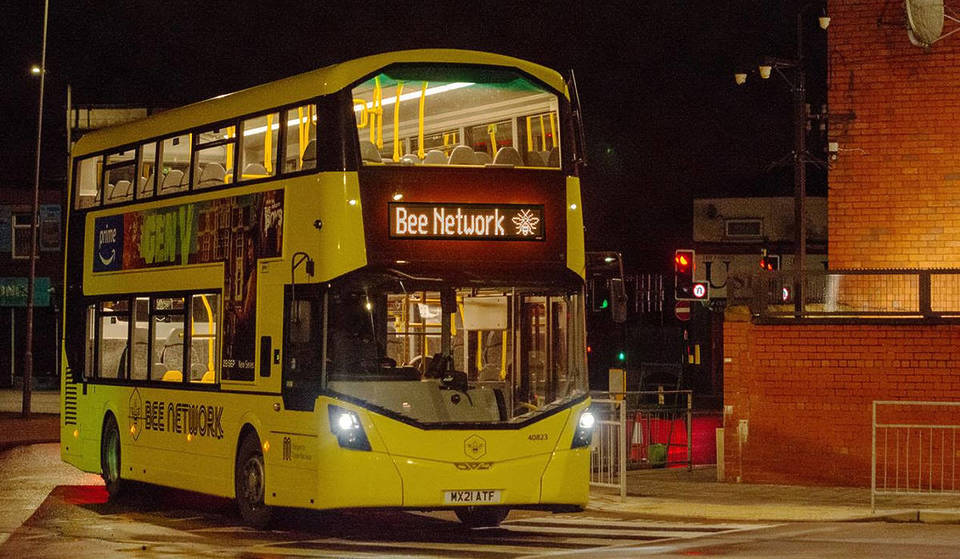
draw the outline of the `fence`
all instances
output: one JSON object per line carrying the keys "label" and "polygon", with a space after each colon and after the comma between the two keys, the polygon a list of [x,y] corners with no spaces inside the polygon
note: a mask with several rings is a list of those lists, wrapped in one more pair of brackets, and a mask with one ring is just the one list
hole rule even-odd
{"label": "fence", "polygon": [[621,498],[626,496],[626,408],[624,400],[608,399],[593,399],[590,407],[597,419],[591,449],[590,482],[591,486],[619,488]]}
{"label": "fence", "polygon": [[731,288],[731,299],[741,304],[749,304],[753,313],[762,318],[808,317],[815,318],[842,318],[846,317],[931,319],[960,317],[960,269],[912,270],[834,270],[828,271],[806,270],[800,295],[804,301],[795,301],[796,291],[795,278],[792,271],[764,272],[750,278],[739,286]]}
{"label": "fence", "polygon": [[677,465],[685,465],[691,470],[693,463],[692,412],[692,390],[659,390],[629,392],[625,393],[624,398],[627,403],[627,419],[625,444],[629,449],[627,456],[627,469],[667,467]]}
{"label": "fence", "polygon": [[958,436],[960,429],[960,402],[873,401],[872,427],[871,496],[871,509],[876,511],[876,497],[884,495],[960,496],[960,485],[957,478]]}

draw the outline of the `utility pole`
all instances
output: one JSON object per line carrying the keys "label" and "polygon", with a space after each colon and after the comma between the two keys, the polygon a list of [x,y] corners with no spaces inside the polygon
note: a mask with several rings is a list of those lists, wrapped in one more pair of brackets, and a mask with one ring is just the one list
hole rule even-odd
{"label": "utility pole", "polygon": [[31,411],[31,397],[33,365],[33,333],[34,297],[36,274],[37,244],[37,227],[39,208],[39,187],[44,91],[46,67],[45,65],[49,0],[45,0],[44,7],[42,41],[42,50],[40,70],[40,83],[34,183],[33,188],[33,201],[31,219],[30,266],[28,279],[26,309],[26,346],[24,360],[22,408],[21,413],[22,417],[29,418]]}

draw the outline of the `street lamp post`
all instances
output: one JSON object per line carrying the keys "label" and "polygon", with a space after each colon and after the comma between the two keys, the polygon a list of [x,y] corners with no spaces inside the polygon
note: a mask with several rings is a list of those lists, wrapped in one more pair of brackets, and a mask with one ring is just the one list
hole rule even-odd
{"label": "street lamp post", "polygon": [[27,290],[26,313],[26,345],[24,359],[22,407],[21,413],[24,418],[29,418],[31,411],[31,397],[33,365],[33,324],[37,250],[37,227],[39,208],[39,185],[43,112],[46,47],[49,0],[45,0],[44,6],[41,63],[39,70],[40,83],[39,94],[34,183],[33,188],[33,201],[31,219],[30,265]]}
{"label": "street lamp post", "polygon": [[[798,318],[803,315],[805,304],[805,267],[807,248],[806,199],[806,163],[816,160],[806,152],[806,128],[807,120],[805,74],[803,66],[803,16],[807,9],[820,2],[811,2],[801,7],[796,17],[796,53],[794,59],[786,59],[769,57],[757,68],[762,79],[768,79],[774,70],[782,77],[791,89],[794,113],[794,147],[791,155],[794,168],[795,249],[793,272],[794,313]],[[818,18],[819,26],[826,31],[831,19],[824,14]],[[735,82],[739,85],[743,85],[747,77],[745,73],[736,73]]]}

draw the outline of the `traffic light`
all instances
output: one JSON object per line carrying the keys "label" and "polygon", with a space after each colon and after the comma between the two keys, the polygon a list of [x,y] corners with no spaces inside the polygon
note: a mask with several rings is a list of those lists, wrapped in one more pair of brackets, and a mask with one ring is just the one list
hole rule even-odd
{"label": "traffic light", "polygon": [[780,255],[769,255],[764,251],[761,255],[759,266],[761,270],[770,271],[776,271],[780,269]]}
{"label": "traffic light", "polygon": [[675,251],[674,266],[675,290],[675,300],[694,300],[699,298],[693,294],[694,282],[694,261],[695,251],[686,249],[679,249]]}

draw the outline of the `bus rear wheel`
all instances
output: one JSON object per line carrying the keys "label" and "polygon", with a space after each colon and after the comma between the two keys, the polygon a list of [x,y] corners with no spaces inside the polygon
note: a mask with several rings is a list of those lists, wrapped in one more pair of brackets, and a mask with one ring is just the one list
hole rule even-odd
{"label": "bus rear wheel", "polygon": [[265,484],[265,469],[263,456],[258,438],[253,435],[248,435],[242,441],[238,452],[235,470],[235,487],[236,501],[242,518],[250,526],[259,529],[265,528],[269,525],[272,515],[272,508],[264,504]]}
{"label": "bus rear wheel", "polygon": [[108,414],[105,419],[101,439],[101,474],[110,499],[117,497],[124,487],[121,478],[121,446],[118,426],[113,414]]}
{"label": "bus rear wheel", "polygon": [[467,507],[455,509],[456,515],[463,525],[471,528],[478,527],[496,527],[508,516],[509,509],[498,507]]}

